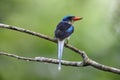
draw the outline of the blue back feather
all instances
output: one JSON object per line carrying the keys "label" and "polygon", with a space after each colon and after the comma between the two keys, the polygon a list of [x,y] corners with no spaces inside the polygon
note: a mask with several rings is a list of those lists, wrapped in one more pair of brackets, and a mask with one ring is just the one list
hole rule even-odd
{"label": "blue back feather", "polygon": [[68,32],[72,32],[74,28],[73,27],[72,25],[71,27],[70,27],[65,31]]}

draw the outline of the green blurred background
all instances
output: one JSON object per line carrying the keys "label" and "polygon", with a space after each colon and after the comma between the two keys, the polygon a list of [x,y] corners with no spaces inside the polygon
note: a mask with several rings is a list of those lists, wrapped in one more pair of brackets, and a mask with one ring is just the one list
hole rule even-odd
{"label": "green blurred background", "polygon": [[[74,25],[75,27],[75,31],[70,40],[69,43],[81,50],[85,51],[88,55],[90,58],[103,64],[115,67],[120,68],[120,33],[120,1],[118,0],[0,0],[0,23],[2,23],[17,26],[37,32],[39,32],[52,37],[54,36],[54,31],[56,26],[64,16],[69,15],[73,15],[83,17],[84,19],[75,23]],[[91,67],[86,67],[82,68],[77,67],[77,68],[74,67],[62,66],[62,70],[60,71],[57,70],[57,65],[53,64],[49,64],[23,61],[7,57],[1,56],[0,57],[0,80],[119,80],[120,76],[115,74],[110,73],[98,70]],[[3,51],[15,54],[22,56],[31,57],[42,56],[46,57],[57,58],[57,45],[49,41],[48,41],[35,37],[22,33],[5,29],[0,29],[0,51]],[[80,61],[81,57],[77,54],[70,50],[66,48],[64,50],[63,59],[65,60],[76,61]]]}

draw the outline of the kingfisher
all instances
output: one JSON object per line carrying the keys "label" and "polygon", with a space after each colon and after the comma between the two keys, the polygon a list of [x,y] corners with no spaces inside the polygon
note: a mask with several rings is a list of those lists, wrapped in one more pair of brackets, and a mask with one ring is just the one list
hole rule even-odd
{"label": "kingfisher", "polygon": [[82,17],[72,16],[65,16],[62,20],[57,26],[55,30],[55,34],[54,32],[55,36],[56,40],[57,38],[58,44],[58,58],[59,62],[58,66],[58,70],[61,70],[61,63],[63,50],[65,41],[67,41],[66,43],[68,43],[68,39],[69,39],[71,35],[74,31],[74,26],[72,25],[74,22],[82,19]]}

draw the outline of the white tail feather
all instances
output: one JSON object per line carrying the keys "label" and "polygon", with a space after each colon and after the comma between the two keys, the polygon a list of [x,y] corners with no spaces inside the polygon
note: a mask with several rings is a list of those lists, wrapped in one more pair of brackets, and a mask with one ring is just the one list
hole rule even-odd
{"label": "white tail feather", "polygon": [[58,60],[59,58],[58,70],[61,70],[61,64],[62,56],[64,45],[64,40],[62,41],[58,40]]}

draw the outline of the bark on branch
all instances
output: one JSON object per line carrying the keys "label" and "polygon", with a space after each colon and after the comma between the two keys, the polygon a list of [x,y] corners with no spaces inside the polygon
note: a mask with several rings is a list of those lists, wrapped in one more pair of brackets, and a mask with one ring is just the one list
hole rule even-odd
{"label": "bark on branch", "polygon": [[[65,44],[65,48],[66,47],[78,54],[81,55],[81,56],[83,60],[80,62],[66,61],[62,60],[62,65],[69,66],[82,67],[87,66],[91,66],[97,69],[102,70],[104,71],[113,73],[118,74],[120,75],[120,69],[104,65],[97,62],[89,58],[85,52],[80,50],[75,47],[73,47],[73,46],[69,44]],[[52,38],[40,33],[38,33],[28,30],[14,26],[4,24],[0,24],[0,28],[4,28],[17,31],[31,35],[36,36],[43,39],[56,43],[57,43],[57,39],[56,41],[54,38]],[[4,52],[0,52],[0,56],[1,55],[7,56],[15,58],[22,60],[29,61],[41,62],[45,62],[49,63],[58,64],[58,60],[57,59],[42,57],[37,57],[33,58],[23,57],[17,55]]]}

